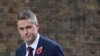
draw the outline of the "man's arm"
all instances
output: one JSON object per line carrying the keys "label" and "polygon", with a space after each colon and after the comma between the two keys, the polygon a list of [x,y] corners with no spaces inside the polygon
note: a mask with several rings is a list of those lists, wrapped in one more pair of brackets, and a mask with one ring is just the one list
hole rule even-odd
{"label": "man's arm", "polygon": [[53,56],[64,56],[63,49],[59,46],[55,46],[53,50]]}

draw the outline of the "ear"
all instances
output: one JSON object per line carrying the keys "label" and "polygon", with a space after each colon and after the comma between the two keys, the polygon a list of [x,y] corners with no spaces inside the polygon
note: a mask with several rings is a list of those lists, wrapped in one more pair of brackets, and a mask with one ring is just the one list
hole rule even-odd
{"label": "ear", "polygon": [[38,30],[39,30],[39,24],[36,25]]}

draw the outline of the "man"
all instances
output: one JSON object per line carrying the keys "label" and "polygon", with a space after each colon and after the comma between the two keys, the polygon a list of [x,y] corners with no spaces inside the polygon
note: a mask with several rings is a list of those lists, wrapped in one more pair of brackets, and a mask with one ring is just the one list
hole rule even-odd
{"label": "man", "polygon": [[38,32],[39,28],[39,25],[36,15],[29,10],[24,10],[19,14],[17,24],[19,33],[20,33],[22,41],[23,39],[25,43],[24,43],[16,49],[16,56],[64,56],[63,52],[59,45],[55,42],[51,40],[47,39],[39,34]]}

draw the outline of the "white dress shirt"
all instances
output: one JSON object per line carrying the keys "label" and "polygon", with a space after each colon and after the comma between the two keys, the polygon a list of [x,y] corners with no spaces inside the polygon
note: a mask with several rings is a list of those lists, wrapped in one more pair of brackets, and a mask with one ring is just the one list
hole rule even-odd
{"label": "white dress shirt", "polygon": [[[35,52],[39,41],[40,35],[38,33],[37,36],[35,40],[30,46],[31,47],[34,49],[33,52],[33,56],[35,55]],[[29,53],[27,49],[28,48],[28,44],[26,42],[26,55],[24,56],[28,56],[28,52]]]}

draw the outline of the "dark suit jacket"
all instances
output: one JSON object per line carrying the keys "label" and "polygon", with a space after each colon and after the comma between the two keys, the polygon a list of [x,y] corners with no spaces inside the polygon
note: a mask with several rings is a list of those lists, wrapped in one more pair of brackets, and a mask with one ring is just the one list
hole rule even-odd
{"label": "dark suit jacket", "polygon": [[[40,37],[39,42],[37,46],[37,49],[35,53],[35,56],[64,56],[63,52],[61,48],[58,44],[51,40],[45,38],[41,36]],[[18,48],[16,50],[16,56],[25,56],[26,52],[26,47],[25,43],[23,44]],[[42,52],[38,53],[37,50],[41,47],[43,47],[42,50],[39,50]]]}

